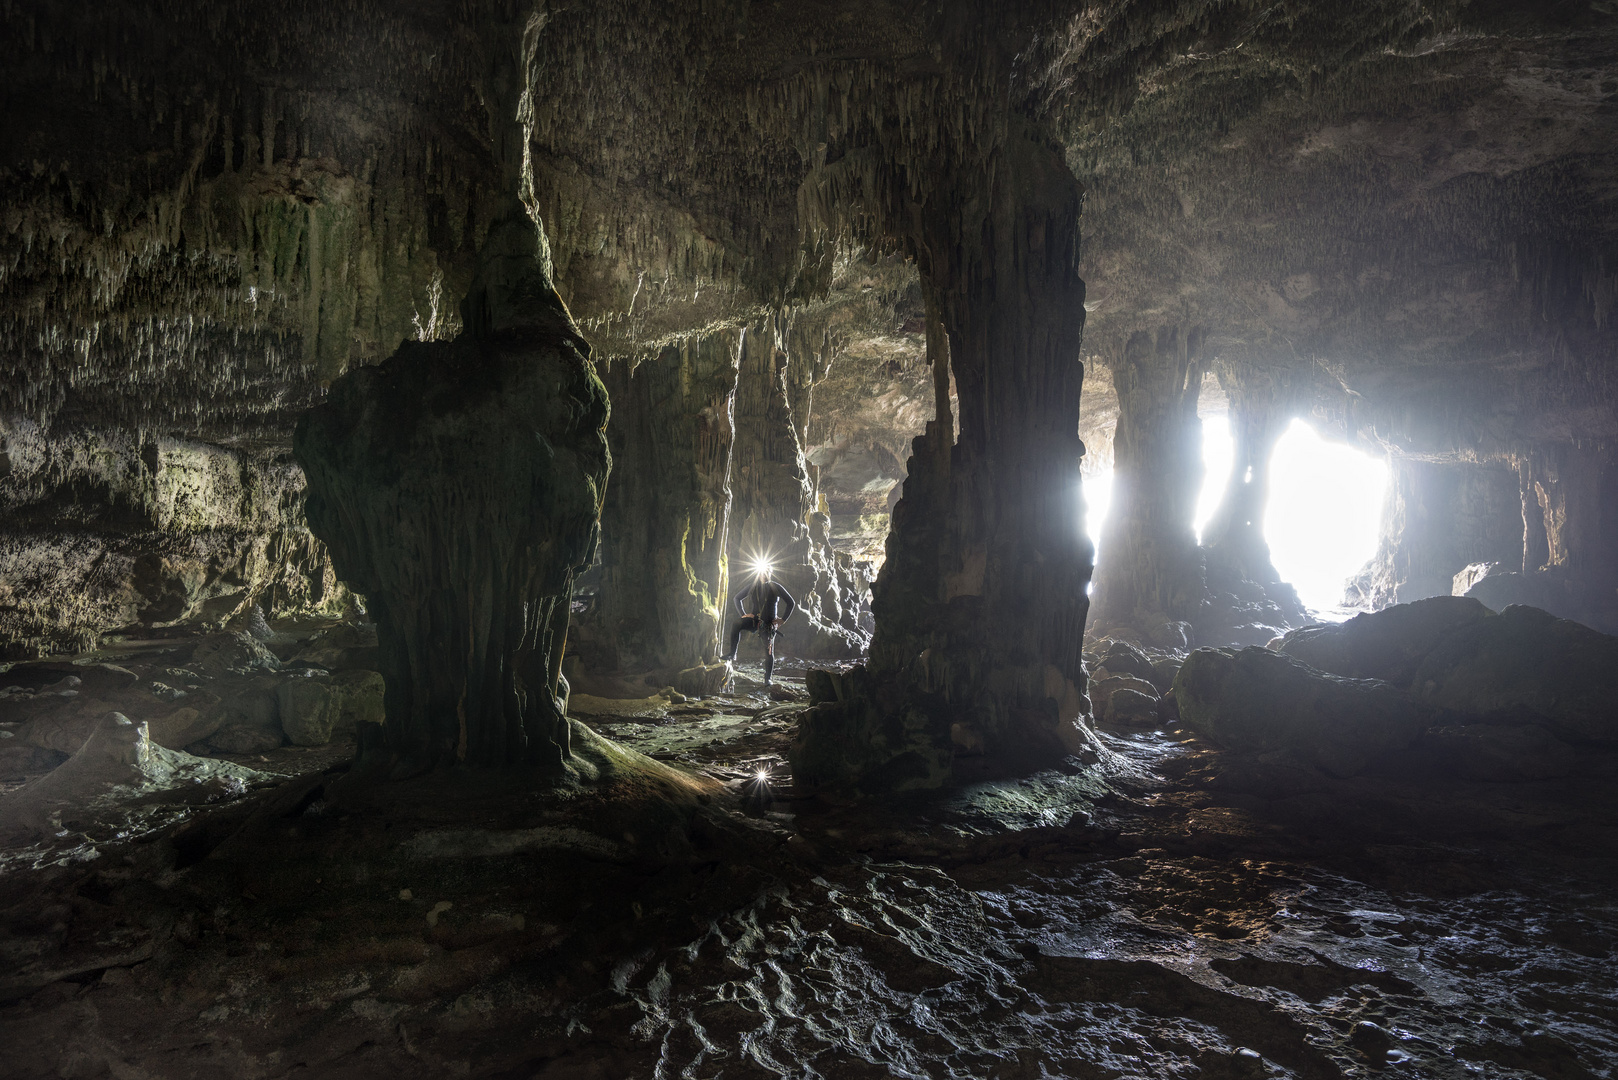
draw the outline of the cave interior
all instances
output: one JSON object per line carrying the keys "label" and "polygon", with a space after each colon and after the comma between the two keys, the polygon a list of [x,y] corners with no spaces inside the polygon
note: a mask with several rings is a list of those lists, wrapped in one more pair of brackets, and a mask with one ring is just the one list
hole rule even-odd
{"label": "cave interior", "polygon": [[[1618,1076],[1618,209],[1618,5],[1609,0],[863,0],[289,0],[269,8],[234,0],[0,1],[0,1077],[1082,1078],[1611,1080]],[[796,603],[774,639],[732,631],[762,563]],[[1362,461],[1382,504],[1351,511],[1347,474],[1308,473],[1296,437]],[[1287,576],[1355,531],[1366,557],[1303,594]],[[1301,536],[1277,567],[1268,519]]]}

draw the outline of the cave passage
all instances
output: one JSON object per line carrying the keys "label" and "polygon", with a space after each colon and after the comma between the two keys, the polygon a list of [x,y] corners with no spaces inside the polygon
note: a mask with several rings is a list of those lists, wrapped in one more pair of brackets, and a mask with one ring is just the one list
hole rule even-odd
{"label": "cave passage", "polygon": [[[1271,458],[1270,488],[1263,519],[1263,534],[1282,579],[1294,585],[1301,600],[1312,610],[1330,612],[1344,607],[1345,583],[1374,556],[1388,475],[1387,462],[1350,446],[1324,438],[1303,419],[1294,419],[1278,441]],[[1224,496],[1231,472],[1235,448],[1227,417],[1211,416],[1202,418],[1202,461],[1204,473],[1196,504],[1194,527],[1199,542]],[[1096,548],[1098,564],[1107,556],[1101,549],[1102,531],[1113,503],[1114,471],[1110,468],[1083,479],[1086,531]]]}

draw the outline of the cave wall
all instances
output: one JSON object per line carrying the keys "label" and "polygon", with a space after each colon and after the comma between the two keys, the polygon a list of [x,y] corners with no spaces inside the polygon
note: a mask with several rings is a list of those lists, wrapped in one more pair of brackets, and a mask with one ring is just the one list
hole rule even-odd
{"label": "cave wall", "polygon": [[257,603],[272,617],[297,612],[338,615],[350,607],[348,591],[338,583],[324,546],[310,534],[303,516],[304,475],[286,450],[242,450],[165,435],[15,421],[0,432],[0,647],[9,658],[85,650],[110,637],[140,635],[180,625],[219,627]]}
{"label": "cave wall", "polygon": [[1472,563],[1502,563],[1512,570],[1522,567],[1524,527],[1518,477],[1503,463],[1434,463],[1396,457],[1390,460],[1390,478],[1382,512],[1381,534],[1376,555],[1348,586],[1347,602],[1375,609],[1437,595],[1451,595],[1456,574]]}

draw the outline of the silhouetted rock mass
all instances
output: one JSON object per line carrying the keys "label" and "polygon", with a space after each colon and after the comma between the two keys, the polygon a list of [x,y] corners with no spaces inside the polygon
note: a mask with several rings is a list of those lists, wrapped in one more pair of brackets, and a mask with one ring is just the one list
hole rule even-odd
{"label": "silhouetted rock mass", "polygon": [[365,726],[361,758],[381,758],[400,776],[451,762],[477,765],[528,764],[559,773],[569,755],[565,682],[561,673],[574,577],[594,556],[602,494],[609,470],[606,393],[539,263],[532,222],[516,218],[499,225],[486,246],[484,268],[467,306],[467,331],[451,342],[407,343],[384,364],[355,370],[334,383],[329,398],[299,422],[293,445],[310,481],[306,512],[312,530],[327,543],[345,581],[364,596],[378,627],[380,670],[386,682],[386,723]]}

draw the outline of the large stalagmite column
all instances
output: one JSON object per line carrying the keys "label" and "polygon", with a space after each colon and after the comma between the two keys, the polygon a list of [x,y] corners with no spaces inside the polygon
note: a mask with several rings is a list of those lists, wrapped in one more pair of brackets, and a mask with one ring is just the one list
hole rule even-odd
{"label": "large stalagmite column", "polygon": [[950,776],[956,745],[1047,760],[1084,746],[1085,677],[1080,658],[1092,554],[1082,523],[1077,423],[1082,372],[1083,284],[1076,272],[1080,192],[1058,153],[1020,134],[1011,134],[986,163],[932,175],[926,204],[917,208],[912,237],[925,282],[946,331],[959,400],[960,438],[952,448],[936,420],[933,432],[916,439],[904,496],[897,505],[873,604],[876,626],[868,669],[818,683],[817,696],[836,695],[807,713],[791,758],[798,781],[878,790],[939,785]]}
{"label": "large stalagmite column", "polygon": [[1203,329],[1166,326],[1153,333],[1136,332],[1110,367],[1120,413],[1114,436],[1115,464],[1113,501],[1100,547],[1090,624],[1099,631],[1125,626],[1150,634],[1164,622],[1193,619],[1198,615],[1204,592],[1202,561],[1193,526],[1196,504],[1203,475],[1201,429],[1197,408],[1206,361],[1203,356]]}
{"label": "large stalagmite column", "polygon": [[339,576],[365,596],[379,628],[381,670],[386,680],[386,722],[361,742],[362,763],[390,767],[397,777],[442,765],[526,764],[560,773],[571,753],[561,672],[573,577],[594,555],[602,491],[609,468],[606,393],[541,261],[537,229],[515,206],[484,243],[478,277],[462,308],[467,331],[450,343],[406,343],[383,365],[355,369],[336,382],[327,401],[301,418],[293,446],[308,479],[307,515],[311,530],[328,545]]}

